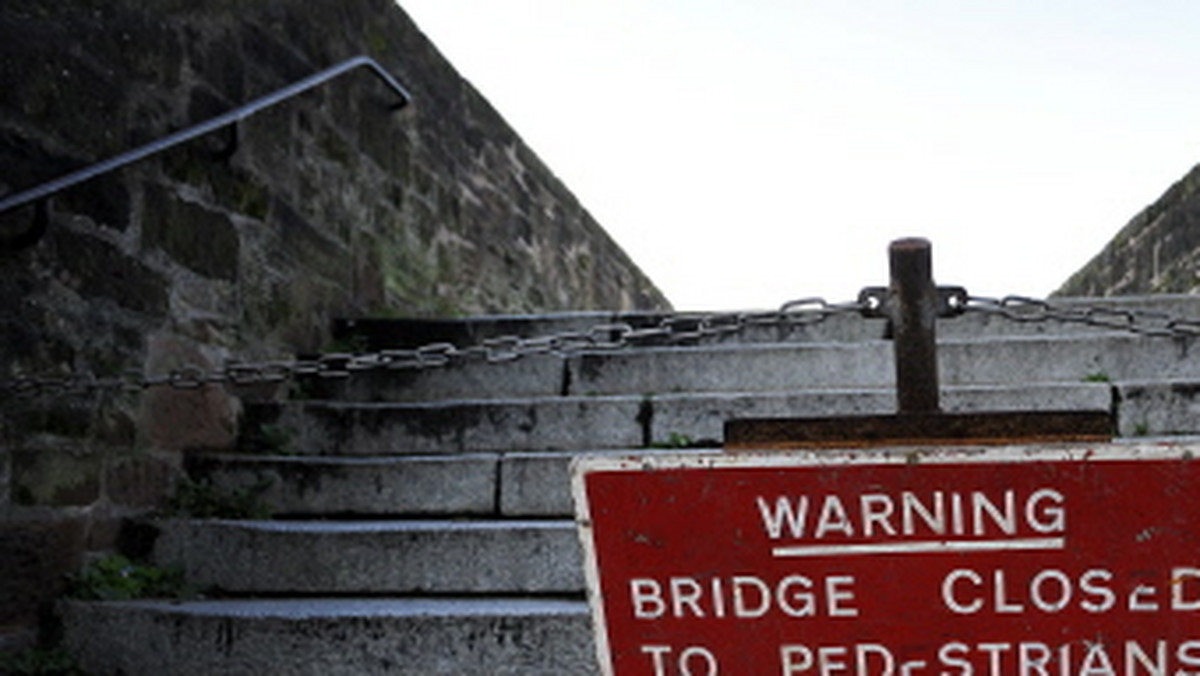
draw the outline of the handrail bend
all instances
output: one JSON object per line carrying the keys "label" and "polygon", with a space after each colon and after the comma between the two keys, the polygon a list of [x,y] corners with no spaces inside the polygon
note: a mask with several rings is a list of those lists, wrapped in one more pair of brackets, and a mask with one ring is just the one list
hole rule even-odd
{"label": "handrail bend", "polygon": [[[412,97],[405,87],[373,59],[367,56],[357,56],[297,81],[274,92],[256,99],[228,112],[76,171],[15,194],[0,199],[0,215],[32,203],[44,201],[60,192],[101,175],[124,167],[226,126],[232,125],[260,111],[312,89],[357,68],[366,67],[400,97],[400,102],[391,107],[396,111],[411,102]],[[0,237],[0,246],[23,248],[31,243],[26,232],[6,239]],[[33,227],[44,229],[44,222]],[[38,221],[45,220],[39,215]]]}

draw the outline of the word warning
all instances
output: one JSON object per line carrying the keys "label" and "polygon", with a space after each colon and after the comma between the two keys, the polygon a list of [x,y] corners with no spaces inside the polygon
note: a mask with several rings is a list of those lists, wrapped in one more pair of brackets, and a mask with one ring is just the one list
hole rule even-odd
{"label": "word warning", "polygon": [[773,674],[784,676],[1200,676],[1200,463],[1184,445],[941,450],[927,455],[880,452],[650,456],[638,458],[583,458],[575,464],[574,488],[600,660],[604,674],[670,676]]}

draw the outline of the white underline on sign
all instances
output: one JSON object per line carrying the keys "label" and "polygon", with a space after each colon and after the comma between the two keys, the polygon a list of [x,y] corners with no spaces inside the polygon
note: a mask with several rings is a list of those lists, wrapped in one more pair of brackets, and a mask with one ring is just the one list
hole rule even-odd
{"label": "white underline on sign", "polygon": [[1065,537],[1048,537],[1046,538],[1021,538],[1015,539],[962,541],[958,540],[917,541],[831,545],[790,546],[773,548],[773,557],[780,558],[850,555],[901,554],[937,552],[967,552],[1045,550],[1063,549],[1065,545]]}

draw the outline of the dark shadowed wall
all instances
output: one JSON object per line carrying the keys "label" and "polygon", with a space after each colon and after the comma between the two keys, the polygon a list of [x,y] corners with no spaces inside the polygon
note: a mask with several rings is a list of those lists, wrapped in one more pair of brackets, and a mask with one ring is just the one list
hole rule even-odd
{"label": "dark shadowed wall", "polygon": [[[32,375],[160,373],[183,368],[216,369],[235,359],[285,358],[327,346],[331,319],[344,316],[445,315],[595,309],[666,309],[667,300],[477,91],[464,81],[391,0],[6,0],[0,4],[0,194],[12,193],[193,124],[358,54],[371,55],[413,92],[413,105],[393,112],[394,94],[363,70],[243,121],[233,133],[216,133],[55,198],[46,234],[29,248],[0,250],[0,383]],[[24,623],[82,551],[113,546],[121,518],[157,502],[171,489],[183,448],[227,446],[236,433],[240,400],[217,386],[196,390],[43,392],[38,396],[5,396],[0,422],[0,625]],[[32,211],[0,217],[0,237],[10,239],[29,227]]]}

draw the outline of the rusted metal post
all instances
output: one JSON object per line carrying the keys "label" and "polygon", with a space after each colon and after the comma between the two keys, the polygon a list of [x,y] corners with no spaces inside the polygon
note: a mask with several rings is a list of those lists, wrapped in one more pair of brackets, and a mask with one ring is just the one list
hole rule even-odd
{"label": "rusted metal post", "polygon": [[889,319],[891,323],[899,411],[892,415],[867,415],[831,417],[735,419],[725,421],[725,450],[744,451],[905,446],[910,445],[989,445],[1036,441],[1042,443],[1110,441],[1115,425],[1111,410],[1052,410],[993,412],[942,413],[939,408],[939,390],[935,325],[938,316],[955,316],[969,297],[962,287],[935,287],[932,277],[931,244],[924,238],[894,240],[889,247],[890,287],[865,287],[859,295],[859,307],[864,317]]}
{"label": "rusted metal post", "polygon": [[891,319],[893,323],[894,356],[899,413],[930,413],[939,411],[939,390],[935,334],[935,327],[938,307],[938,293],[932,278],[931,243],[922,237],[895,240],[889,245]]}

